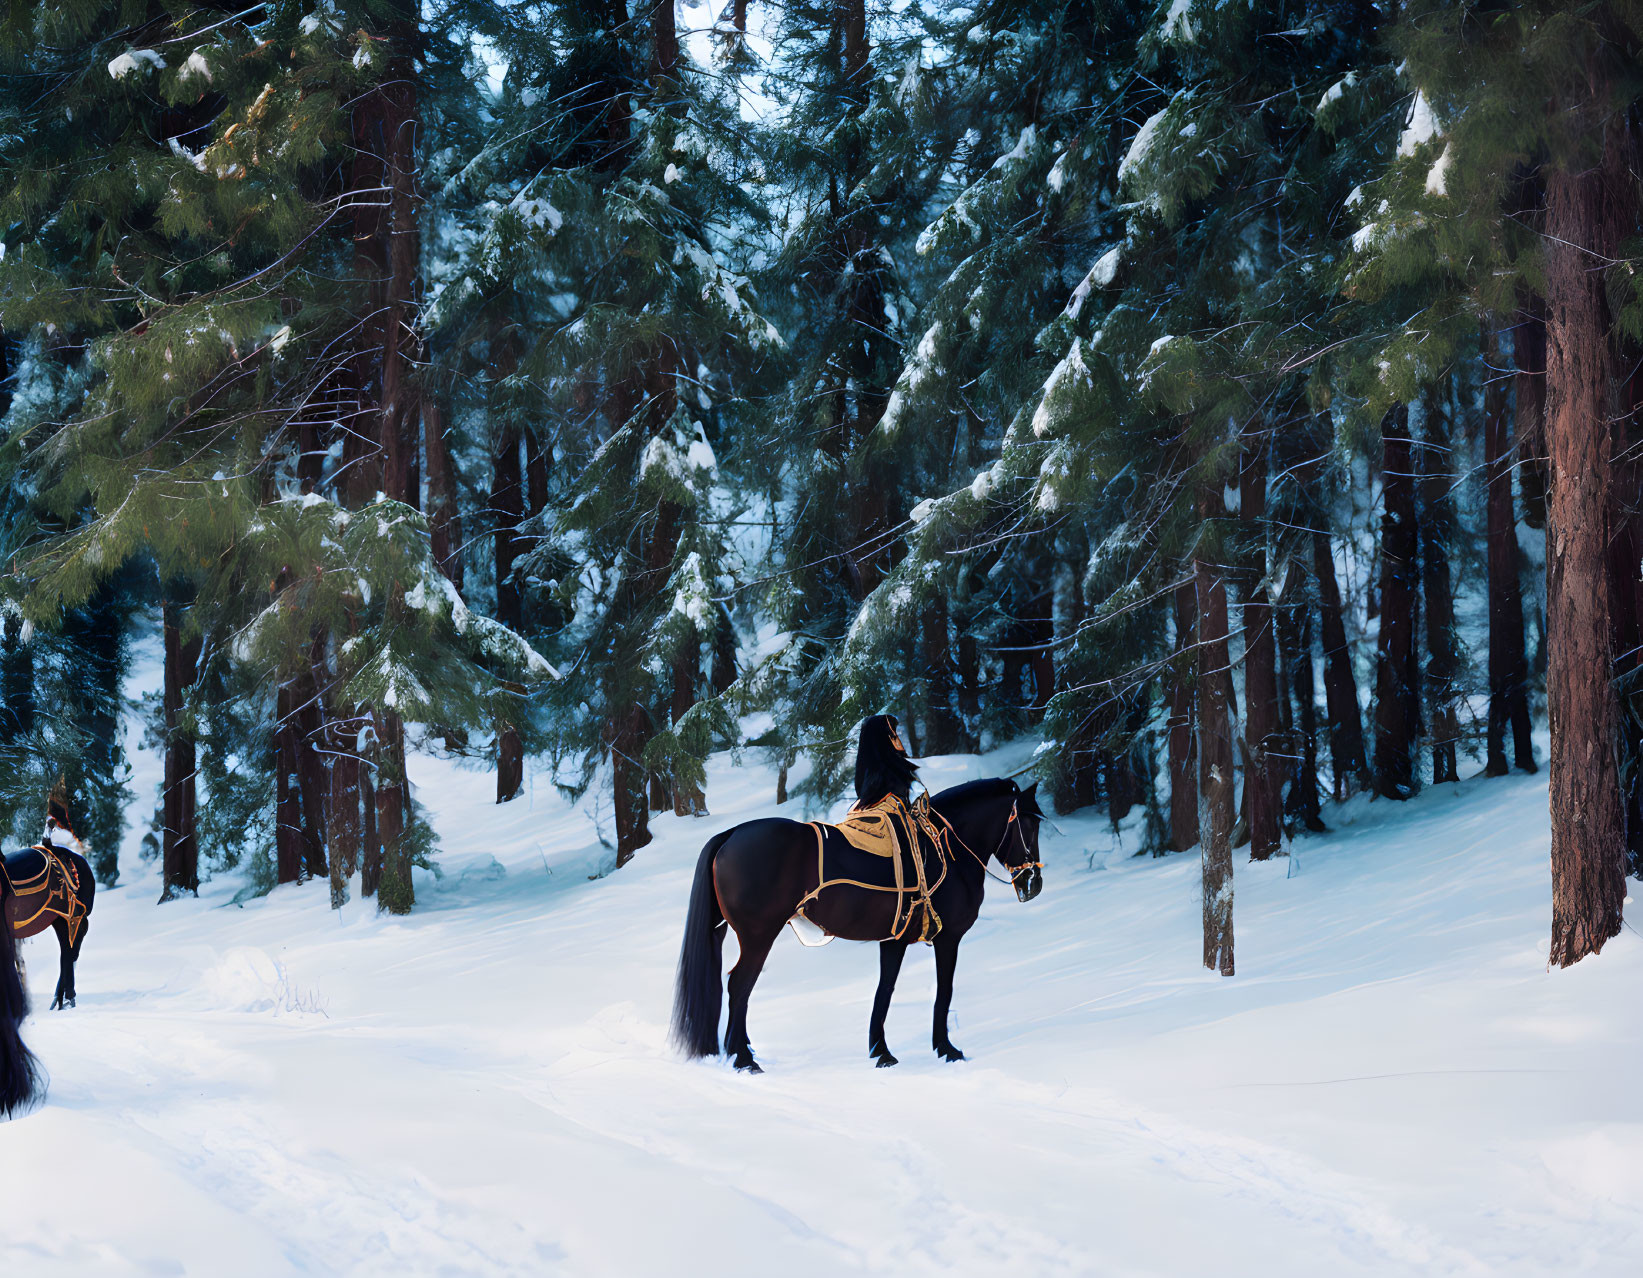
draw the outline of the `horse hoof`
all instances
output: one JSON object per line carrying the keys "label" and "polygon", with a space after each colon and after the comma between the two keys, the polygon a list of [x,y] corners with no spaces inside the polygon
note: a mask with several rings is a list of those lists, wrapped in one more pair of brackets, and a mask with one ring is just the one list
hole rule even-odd
{"label": "horse hoof", "polygon": [[761,1074],[765,1072],[753,1057],[749,1056],[744,1059],[738,1059],[735,1063],[735,1067],[738,1071],[753,1074]]}
{"label": "horse hoof", "polygon": [[967,1056],[960,1050],[950,1045],[944,1048],[936,1048],[938,1056],[943,1060],[949,1063],[953,1063],[968,1060]]}
{"label": "horse hoof", "polygon": [[899,1060],[888,1052],[884,1052],[876,1057],[876,1068],[882,1068],[891,1067],[899,1064]]}

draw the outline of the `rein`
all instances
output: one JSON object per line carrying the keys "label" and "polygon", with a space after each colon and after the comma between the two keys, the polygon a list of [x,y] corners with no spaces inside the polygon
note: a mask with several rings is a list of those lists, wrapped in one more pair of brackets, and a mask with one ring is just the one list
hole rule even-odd
{"label": "rein", "polygon": [[988,859],[981,857],[959,835],[952,821],[938,812],[931,805],[930,810],[939,816],[951,836],[977,863],[986,875],[998,882],[1014,887],[1015,878],[1022,872],[1034,868],[1042,869],[1042,861],[1026,859],[1007,876],[1001,876],[990,868],[988,861],[996,858],[1004,865],[1000,854],[1003,850],[1013,827],[1021,842],[1025,859],[1031,856],[1018,822],[1019,797],[1012,802],[1011,811],[998,844]]}

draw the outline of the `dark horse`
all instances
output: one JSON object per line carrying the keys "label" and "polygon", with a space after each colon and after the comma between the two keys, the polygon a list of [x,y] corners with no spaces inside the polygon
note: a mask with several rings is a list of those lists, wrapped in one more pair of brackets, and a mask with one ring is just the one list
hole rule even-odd
{"label": "dark horse", "polygon": [[0,1117],[8,1117],[16,1111],[26,1108],[39,1098],[43,1085],[37,1063],[21,1039],[19,1027],[28,1014],[28,999],[17,965],[17,955],[11,927],[6,922],[8,909],[11,903],[9,883],[4,875],[0,873]]}
{"label": "dark horse", "polygon": [[[813,825],[779,818],[750,821],[711,838],[700,854],[688,909],[673,1014],[673,1040],[689,1056],[717,1055],[722,995],[722,950],[726,923],[736,931],[741,955],[729,976],[729,1020],[723,1046],[738,1068],[758,1072],[747,1030],[748,999],[772,945],[803,899],[818,886],[817,836]],[[976,920],[982,903],[987,861],[997,858],[1022,902],[1031,900],[1043,887],[1037,838],[1043,815],[1035,799],[1036,785],[1023,790],[1004,778],[957,785],[932,797],[932,809],[950,825],[951,863],[930,900],[943,925],[933,941],[937,978],[932,1040],[935,1051],[948,1062],[965,1059],[949,1038],[947,1021],[959,943]],[[881,1067],[898,1063],[885,1042],[884,1021],[909,939],[883,940],[895,931],[896,894],[845,884],[830,885],[804,907],[805,916],[831,936],[880,942],[880,977],[869,1025],[869,1052]],[[833,879],[834,848],[828,844],[828,878]],[[836,877],[854,878],[847,861]]]}
{"label": "dark horse", "polygon": [[86,857],[68,847],[44,845],[5,855],[0,866],[0,880],[5,883],[6,905],[0,912],[0,926],[17,939],[25,939],[51,928],[56,933],[60,950],[59,978],[52,1004],[53,1010],[76,1006],[75,971],[95,897],[95,879]]}

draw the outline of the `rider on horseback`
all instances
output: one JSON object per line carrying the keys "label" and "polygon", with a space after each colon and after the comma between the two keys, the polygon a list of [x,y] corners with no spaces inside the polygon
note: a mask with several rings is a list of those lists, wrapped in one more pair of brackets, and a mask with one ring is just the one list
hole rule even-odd
{"label": "rider on horseback", "polygon": [[898,732],[899,723],[894,715],[878,715],[864,719],[860,730],[855,769],[856,806],[863,809],[873,807],[892,795],[904,804],[911,805],[911,787],[919,768],[909,758]]}
{"label": "rider on horseback", "polygon": [[54,797],[48,800],[48,814],[45,829],[40,843],[47,847],[64,849],[85,855],[86,849],[72,830],[64,804]]}

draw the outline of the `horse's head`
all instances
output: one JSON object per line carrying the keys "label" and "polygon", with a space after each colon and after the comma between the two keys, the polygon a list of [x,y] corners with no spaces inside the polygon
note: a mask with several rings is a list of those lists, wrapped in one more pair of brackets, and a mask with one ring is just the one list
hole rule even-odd
{"label": "horse's head", "polygon": [[1036,799],[1036,782],[1014,798],[1009,820],[1014,836],[1007,832],[998,852],[999,861],[1010,872],[1012,885],[1020,901],[1024,903],[1039,895],[1043,885],[1042,864],[1039,848],[1039,831],[1044,815]]}

